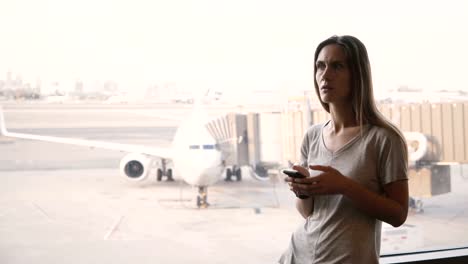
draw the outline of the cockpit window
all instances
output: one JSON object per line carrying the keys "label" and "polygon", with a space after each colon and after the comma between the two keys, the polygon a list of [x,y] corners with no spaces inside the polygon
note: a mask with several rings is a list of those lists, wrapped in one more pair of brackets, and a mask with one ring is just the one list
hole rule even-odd
{"label": "cockpit window", "polygon": [[206,144],[204,145],[191,145],[190,144],[189,149],[202,149],[200,148],[207,150],[211,149],[215,149],[216,146],[212,144]]}

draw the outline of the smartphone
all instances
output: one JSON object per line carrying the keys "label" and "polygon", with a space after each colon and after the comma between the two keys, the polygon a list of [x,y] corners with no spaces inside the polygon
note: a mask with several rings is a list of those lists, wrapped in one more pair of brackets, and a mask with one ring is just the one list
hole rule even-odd
{"label": "smartphone", "polygon": [[[304,178],[307,177],[301,174],[297,171],[292,169],[284,169],[282,172],[287,175],[294,178]],[[306,199],[310,197],[306,195],[298,194],[300,195],[296,195],[297,197],[301,199]]]}
{"label": "smartphone", "polygon": [[292,169],[284,169],[282,172],[287,175],[291,177],[298,178],[305,178],[305,176],[301,174],[297,171]]}

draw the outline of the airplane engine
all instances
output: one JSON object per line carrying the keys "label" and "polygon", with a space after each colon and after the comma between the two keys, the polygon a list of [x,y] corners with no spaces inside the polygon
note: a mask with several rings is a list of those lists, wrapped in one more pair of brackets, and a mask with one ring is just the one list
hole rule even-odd
{"label": "airplane engine", "polygon": [[427,137],[423,134],[419,132],[405,132],[403,133],[408,145],[408,151],[409,161],[414,163],[424,158],[428,151],[428,141]]}
{"label": "airplane engine", "polygon": [[137,153],[130,153],[123,157],[120,163],[120,172],[122,176],[129,180],[134,181],[143,181],[148,177],[151,163],[152,159],[145,155]]}

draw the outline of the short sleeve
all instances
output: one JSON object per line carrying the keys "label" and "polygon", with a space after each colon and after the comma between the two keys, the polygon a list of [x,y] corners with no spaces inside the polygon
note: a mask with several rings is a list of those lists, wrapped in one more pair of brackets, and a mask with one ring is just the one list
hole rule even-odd
{"label": "short sleeve", "polygon": [[385,135],[384,135],[380,150],[380,159],[379,174],[380,182],[384,185],[393,182],[401,180],[407,180],[408,178],[407,172],[408,168],[408,162],[405,156],[406,146],[405,142],[395,133],[386,131]]}
{"label": "short sleeve", "polygon": [[308,130],[303,137],[301,148],[300,151],[300,161],[299,165],[303,167],[308,167],[308,158],[309,154],[310,140]]}

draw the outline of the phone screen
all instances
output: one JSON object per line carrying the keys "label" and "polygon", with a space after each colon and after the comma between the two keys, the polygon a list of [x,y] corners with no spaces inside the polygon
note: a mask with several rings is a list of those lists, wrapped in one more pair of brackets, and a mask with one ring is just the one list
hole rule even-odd
{"label": "phone screen", "polygon": [[287,169],[283,170],[283,173],[291,177],[298,178],[304,178],[306,177],[298,172],[298,171],[290,169]]}

